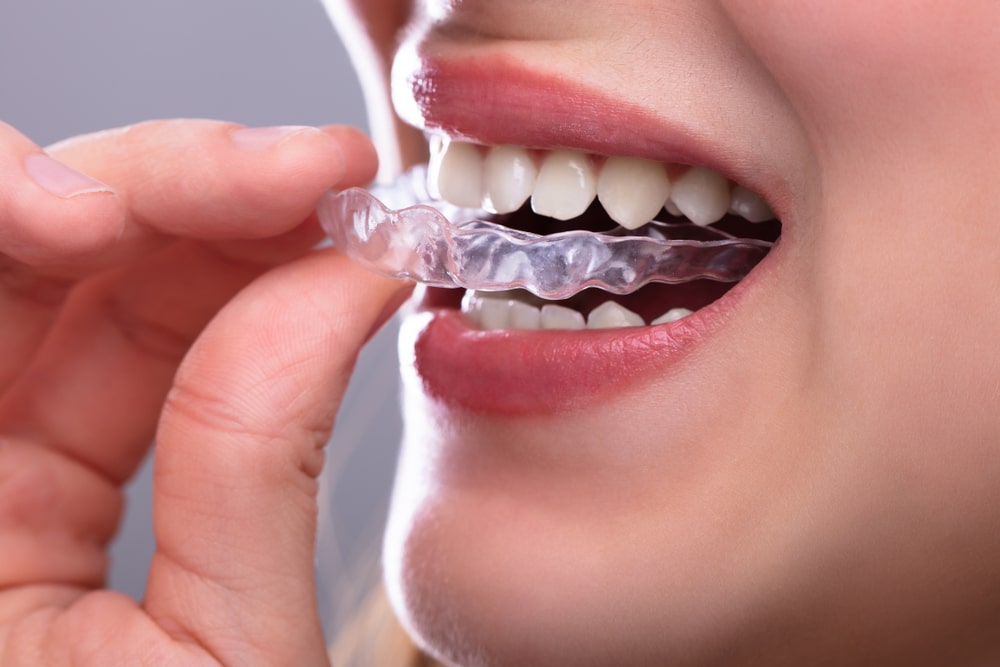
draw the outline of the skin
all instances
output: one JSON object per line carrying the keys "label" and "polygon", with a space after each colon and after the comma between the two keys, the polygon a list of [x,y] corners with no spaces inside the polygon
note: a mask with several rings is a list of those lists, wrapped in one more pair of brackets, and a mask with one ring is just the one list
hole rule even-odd
{"label": "skin", "polygon": [[[759,169],[787,185],[785,258],[737,320],[691,360],[581,413],[498,420],[433,405],[409,382],[408,434],[387,548],[390,589],[403,620],[425,646],[451,663],[471,665],[995,664],[1000,594],[997,389],[998,267],[994,220],[1000,115],[994,48],[1000,9],[981,2],[957,11],[942,2],[755,3],[635,1],[563,3],[466,1],[437,6],[443,22],[461,21],[472,39],[455,42],[456,31],[425,34],[440,49],[503,51],[668,115],[674,99],[684,114],[719,113],[732,141],[756,141]],[[318,445],[325,440],[357,349],[398,298],[401,286],[366,275],[331,252],[307,253],[318,236],[309,213],[324,188],[364,183],[376,169],[369,143],[343,128],[306,131],[246,154],[232,145],[232,125],[183,120],[88,136],[47,149],[51,157],[110,186],[68,198],[41,189],[24,165],[39,149],[9,126],[0,126],[0,350],[0,661],[5,665],[134,664],[326,664],[312,579]],[[421,158],[422,144],[389,111],[388,67],[401,26],[418,15],[396,0],[330,2],[371,78],[366,85],[387,172]],[[155,522],[158,550],[142,606],[102,589],[106,545],[120,511],[120,488],[156,434]],[[674,95],[697,82],[711,100]],[[621,49],[625,37],[656,49]]]}
{"label": "skin", "polygon": [[[328,664],[315,598],[314,557],[317,482],[325,443],[359,348],[399,303],[401,285],[363,272],[332,250],[309,251],[322,236],[311,212],[326,188],[366,183],[376,171],[376,158],[369,140],[349,127],[305,128],[277,137],[274,130],[243,131],[232,123],[166,120],[78,138],[48,148],[60,177],[43,188],[38,180],[42,150],[9,126],[0,124],[0,436],[0,663],[7,665],[139,665]],[[157,544],[143,604],[102,588],[107,565],[106,548],[121,515],[123,486],[155,438],[154,523]]]}
{"label": "skin", "polygon": [[[667,120],[708,114],[727,141],[751,153],[762,182],[777,183],[785,226],[781,262],[714,340],[683,361],[581,411],[529,417],[490,417],[434,402],[406,368],[408,429],[385,550],[389,590],[403,621],[422,645],[451,665],[720,665],[995,664],[1000,658],[1000,456],[1000,354],[994,340],[1000,325],[1000,247],[994,212],[1000,207],[1000,96],[996,53],[1000,6],[978,1],[957,12],[947,3],[653,1],[417,2],[343,0],[328,3],[345,33],[373,38],[358,54],[374,119],[390,119],[388,65],[398,42],[447,57],[497,54],[627,101]],[[419,159],[421,139],[394,120],[379,127],[380,150],[405,164]]]}

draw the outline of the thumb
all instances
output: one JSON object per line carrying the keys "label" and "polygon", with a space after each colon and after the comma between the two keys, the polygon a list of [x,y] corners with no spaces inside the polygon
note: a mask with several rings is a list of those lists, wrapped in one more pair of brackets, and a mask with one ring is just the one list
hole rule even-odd
{"label": "thumb", "polygon": [[314,555],[317,486],[323,459],[322,451],[361,346],[409,291],[401,283],[373,276],[331,249],[317,252],[266,274],[233,300],[207,328],[185,359],[169,396],[158,431],[154,472],[154,527],[158,547],[152,563],[145,604],[148,613],[173,637],[200,645],[224,664],[327,665],[315,594]]}

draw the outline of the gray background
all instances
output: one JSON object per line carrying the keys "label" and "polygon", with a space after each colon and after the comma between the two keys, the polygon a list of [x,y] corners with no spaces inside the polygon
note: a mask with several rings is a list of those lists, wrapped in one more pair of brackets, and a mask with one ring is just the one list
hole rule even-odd
{"label": "gray background", "polygon": [[[364,127],[364,113],[359,87],[319,0],[174,0],[167,2],[124,0],[5,0],[0,11],[0,118],[43,145],[72,135],[153,118],[201,117],[225,119],[252,125],[349,123]],[[350,602],[351,592],[372,576],[399,431],[395,326],[388,327],[365,352],[338,421],[328,468],[336,468],[337,485],[325,484],[320,542],[321,587],[338,587],[339,596],[321,595],[328,620],[336,600]],[[149,520],[149,465],[128,488],[129,503],[120,534],[114,545],[110,585],[141,599],[153,541]]]}

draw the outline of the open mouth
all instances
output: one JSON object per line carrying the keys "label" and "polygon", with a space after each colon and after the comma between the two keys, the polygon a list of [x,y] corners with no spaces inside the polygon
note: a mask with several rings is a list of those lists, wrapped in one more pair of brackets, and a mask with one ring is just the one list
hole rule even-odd
{"label": "open mouth", "polygon": [[[434,138],[423,193],[404,193],[403,199],[431,199],[439,211],[420,206],[393,212],[366,193],[350,192],[321,207],[321,217],[334,240],[357,259],[382,272],[436,286],[466,289],[433,290],[427,301],[432,307],[460,309],[468,323],[481,330],[573,330],[652,326],[673,323],[716,301],[763,259],[780,235],[781,226],[762,197],[709,169],[620,156],[607,157],[568,150],[538,150],[509,145],[486,146]],[[400,200],[399,186],[386,198]]]}
{"label": "open mouth", "polygon": [[[707,168],[672,165],[631,157],[604,157],[571,150],[533,150],[511,145],[487,147],[456,141],[433,141],[428,188],[444,201],[465,208],[483,207],[493,221],[510,228],[546,236],[579,229],[610,239],[633,235],[659,235],[672,240],[713,239],[711,232],[721,232],[730,237],[773,244],[780,234],[780,225],[767,203],[758,195]],[[675,282],[667,270],[654,281],[622,294],[588,287],[565,299],[552,300],[539,297],[524,288],[497,292],[467,289],[458,307],[480,330],[533,329],[601,329],[674,323],[719,298],[737,282],[702,278]],[[438,301],[455,305],[454,297]],[[753,267],[742,265],[740,271]]]}

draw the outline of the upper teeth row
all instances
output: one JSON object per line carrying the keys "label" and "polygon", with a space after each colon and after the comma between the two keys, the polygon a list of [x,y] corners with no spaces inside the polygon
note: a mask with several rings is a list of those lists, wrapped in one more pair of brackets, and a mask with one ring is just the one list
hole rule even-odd
{"label": "upper teeth row", "polygon": [[754,223],[774,219],[774,213],[759,196],[741,186],[731,187],[727,179],[715,171],[702,167],[689,167],[672,182],[663,163],[638,158],[614,156],[600,162],[595,156],[571,150],[533,151],[513,145],[482,147],[466,142],[439,140],[432,142],[428,185],[432,194],[453,205],[465,208],[481,208],[499,214],[515,212],[530,198],[532,209],[539,215],[566,220],[582,215],[596,198],[615,222],[628,229],[635,229],[654,219],[663,207],[675,215],[682,215],[699,225],[712,224],[731,212]]}

